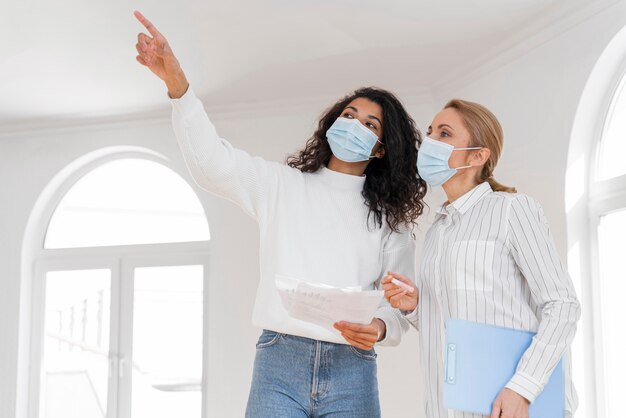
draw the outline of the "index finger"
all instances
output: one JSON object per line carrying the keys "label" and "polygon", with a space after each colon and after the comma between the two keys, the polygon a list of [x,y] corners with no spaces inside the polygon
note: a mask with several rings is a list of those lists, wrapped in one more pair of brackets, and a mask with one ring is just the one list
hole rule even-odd
{"label": "index finger", "polygon": [[140,22],[150,33],[153,37],[161,36],[160,32],[159,32],[153,24],[138,11],[135,11],[134,14],[135,16]]}

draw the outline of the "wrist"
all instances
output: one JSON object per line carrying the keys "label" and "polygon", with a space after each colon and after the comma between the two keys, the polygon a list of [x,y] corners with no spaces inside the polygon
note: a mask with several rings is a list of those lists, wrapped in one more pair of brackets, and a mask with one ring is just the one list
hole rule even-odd
{"label": "wrist", "polygon": [[386,325],[384,321],[379,318],[374,318],[374,322],[377,328],[377,340],[375,341],[379,342],[383,340],[386,336]]}
{"label": "wrist", "polygon": [[164,81],[168,90],[168,95],[173,99],[178,99],[184,95],[187,91],[189,87],[189,83],[186,78],[186,77],[182,71],[173,77]]}
{"label": "wrist", "polygon": [[417,307],[414,307],[416,308],[406,310],[402,309],[400,309],[400,312],[405,316],[407,316],[415,312]]}

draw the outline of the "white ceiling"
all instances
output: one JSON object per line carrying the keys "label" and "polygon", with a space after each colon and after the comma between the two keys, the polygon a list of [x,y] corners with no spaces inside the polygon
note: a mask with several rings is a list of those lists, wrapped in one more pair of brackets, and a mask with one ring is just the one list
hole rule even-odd
{"label": "white ceiling", "polygon": [[101,115],[118,115],[149,111],[166,105],[163,85],[136,62],[134,45],[140,26],[131,14],[134,9],[141,10],[169,40],[195,88],[209,106],[293,99],[341,94],[360,85],[377,85],[396,90],[426,91],[453,73],[531,28],[539,29],[567,13],[597,0],[214,0],[106,1],[72,0],[0,0],[0,128],[23,121],[86,118]]}

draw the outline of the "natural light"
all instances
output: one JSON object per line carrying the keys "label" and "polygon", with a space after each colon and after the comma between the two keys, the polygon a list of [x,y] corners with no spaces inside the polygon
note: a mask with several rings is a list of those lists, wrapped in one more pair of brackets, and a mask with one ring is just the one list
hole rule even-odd
{"label": "natural light", "polygon": [[197,241],[205,241],[210,239],[209,229],[202,205],[191,187],[176,173],[161,164],[142,159],[121,159],[101,165],[79,180],[64,197],[54,212],[45,239],[45,248],[68,248]]}
{"label": "natural light", "polygon": [[42,418],[104,418],[108,416],[123,416],[165,418],[174,416],[201,417],[203,395],[204,293],[206,242],[210,236],[204,209],[194,191],[184,179],[166,166],[146,159],[126,158],[106,163],[91,171],[72,186],[56,208],[48,226],[41,263],[41,291],[44,296],[43,313],[35,312],[44,322],[41,358],[39,386],[38,416]]}
{"label": "natural light", "polygon": [[48,418],[71,418],[106,417],[109,368],[110,287],[110,270],[76,270],[49,272],[46,277],[45,320],[45,331],[41,391],[41,416]]}
{"label": "natural light", "polygon": [[626,292],[626,281],[622,263],[623,255],[623,239],[626,234],[626,209],[621,211],[602,216],[599,228],[600,274],[602,293],[602,314],[604,361],[607,416],[612,417],[620,416],[622,412],[623,378],[626,374],[626,360],[623,354],[623,349],[626,345],[626,335],[623,322],[624,314],[624,305],[623,296]]}
{"label": "natural light", "polygon": [[133,330],[132,399],[132,417],[140,417],[167,418],[176,416],[185,417],[200,417],[201,411],[202,356],[203,318],[203,266],[171,266],[161,267],[140,268],[135,270]]}

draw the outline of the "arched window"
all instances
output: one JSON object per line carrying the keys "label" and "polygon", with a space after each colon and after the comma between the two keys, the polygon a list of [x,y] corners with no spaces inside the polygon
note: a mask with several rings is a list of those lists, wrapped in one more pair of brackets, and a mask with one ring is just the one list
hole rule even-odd
{"label": "arched window", "polygon": [[614,94],[605,122],[599,150],[599,155],[596,180],[606,180],[615,178],[626,174],[626,161],[624,157],[626,154],[626,78],[623,76]]}
{"label": "arched window", "polygon": [[583,315],[574,344],[574,379],[580,396],[581,406],[576,416],[607,418],[622,415],[621,401],[626,362],[622,348],[626,343],[623,320],[626,316],[626,305],[621,297],[626,291],[626,270],[623,265],[626,230],[626,102],[626,28],[623,28],[611,41],[599,58],[587,82],[576,113],[569,150],[566,183],[566,205],[568,221],[568,264],[583,305]]}
{"label": "arched window", "polygon": [[596,268],[593,275],[598,279],[596,288],[600,301],[595,312],[601,318],[596,334],[601,341],[598,364],[601,371],[600,396],[599,402],[604,404],[605,416],[610,417],[620,415],[622,408],[623,377],[626,373],[626,361],[622,347],[626,346],[626,334],[623,320],[626,316],[626,309],[622,295],[626,294],[626,269],[623,265],[626,230],[626,77],[622,76],[617,88],[613,92],[609,108],[604,121],[604,127],[600,140],[596,147],[596,166],[591,169],[590,213],[592,222],[592,238],[597,244],[595,251]]}
{"label": "arched window", "polygon": [[138,159],[120,159],[100,166],[79,180],[65,196],[56,209],[48,228],[44,244],[45,248],[68,248],[142,244],[201,241],[209,240],[209,230],[202,206],[190,186],[179,176],[170,169],[153,161]]}
{"label": "arched window", "polygon": [[204,383],[203,377],[205,298],[209,234],[208,223],[201,203],[189,184],[174,171],[153,159],[123,157],[98,164],[68,187],[52,212],[41,247],[36,251],[35,262],[31,391],[30,418],[106,418],[150,416],[154,418],[180,416],[202,418]]}

